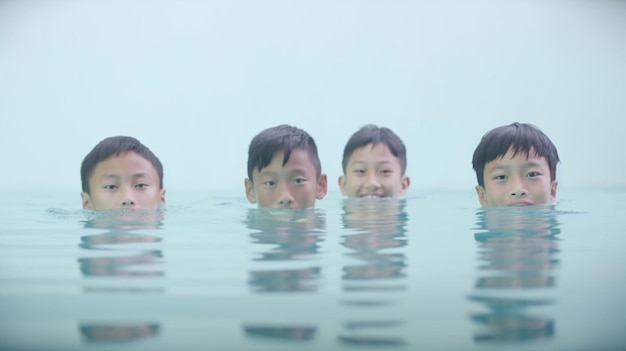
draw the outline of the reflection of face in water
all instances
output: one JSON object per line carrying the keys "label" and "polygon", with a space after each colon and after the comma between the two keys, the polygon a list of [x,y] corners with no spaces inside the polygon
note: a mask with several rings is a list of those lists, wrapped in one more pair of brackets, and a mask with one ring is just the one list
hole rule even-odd
{"label": "reflection of face in water", "polygon": [[128,341],[157,336],[160,330],[160,326],[156,323],[140,324],[116,324],[112,323],[108,324],[98,324],[94,323],[88,324],[80,324],[79,329],[81,334],[85,340],[89,342]]}
{"label": "reflection of face in water", "polygon": [[[161,250],[140,250],[134,245],[130,248],[124,245],[147,243],[145,244],[156,244],[161,242],[162,238],[148,234],[134,233],[130,230],[152,230],[160,228],[162,224],[162,212],[153,210],[133,211],[118,210],[118,211],[94,212],[89,220],[85,221],[85,228],[107,229],[107,232],[92,235],[82,236],[79,246],[84,249],[94,252],[106,252],[111,254],[79,258],[80,268],[84,276],[99,276],[114,277],[118,276],[135,277],[156,277],[165,275],[162,269],[154,267],[161,265],[163,256]],[[117,286],[117,290],[121,289],[125,291],[141,291],[138,287],[126,289]],[[99,290],[106,289],[101,286]]]}
{"label": "reflection of face in water", "polygon": [[406,203],[406,199],[389,198],[379,199],[366,199],[350,198],[344,200],[343,205],[342,221],[345,228],[357,230],[372,235],[379,235],[388,236],[396,234],[403,234],[406,232],[405,228],[408,217],[405,211]]}
{"label": "reflection of face in water", "polygon": [[88,211],[88,220],[84,221],[84,227],[89,228],[104,229],[112,231],[126,231],[152,229],[159,229],[162,225],[164,214],[162,210],[133,210],[124,209],[120,210],[100,211]]}
{"label": "reflection of face in water", "polygon": [[[479,245],[480,270],[486,272],[478,278],[475,286],[476,291],[470,300],[485,304],[491,312],[471,315],[472,320],[487,327],[487,330],[476,334],[474,338],[476,342],[511,341],[531,340],[552,337],[554,333],[555,323],[551,318],[541,315],[530,315],[524,310],[528,307],[534,307],[533,311],[541,311],[539,307],[555,303],[551,299],[543,297],[541,292],[554,287],[556,282],[552,271],[558,264],[558,241],[557,236],[560,232],[559,226],[554,209],[549,206],[542,206],[518,208],[514,207],[481,209],[477,214],[478,231],[474,236]],[[498,291],[508,291],[504,297],[496,295]],[[482,291],[487,289],[486,296],[481,296]],[[515,290],[521,293],[511,295]]]}
{"label": "reflection of face in water", "polygon": [[343,280],[377,279],[399,277],[404,277],[402,270],[406,267],[404,253],[377,252],[381,250],[403,247],[407,245],[407,240],[405,234],[408,217],[404,209],[407,201],[403,199],[386,198],[384,199],[344,199],[342,219],[345,229],[354,229],[354,233],[342,236],[342,245],[355,251],[346,255],[363,260],[364,263],[344,267]]}
{"label": "reflection of face in water", "polygon": [[260,208],[261,209],[249,209],[245,224],[248,228],[254,230],[250,235],[253,243],[270,245],[269,250],[265,250],[257,260],[263,261],[300,259],[316,254],[319,248],[319,244],[322,240],[325,228],[325,216],[318,210],[313,209],[291,210],[272,210]]}
{"label": "reflection of face in water", "polygon": [[345,234],[341,236],[341,244],[351,251],[345,254],[349,259],[350,264],[342,266],[342,283],[344,292],[378,292],[374,295],[349,294],[341,304],[353,310],[356,306],[365,313],[371,311],[362,319],[352,319],[344,322],[346,329],[342,334],[337,336],[337,340],[341,345],[359,347],[403,347],[406,342],[395,329],[405,323],[399,319],[379,319],[388,312],[384,308],[389,304],[396,304],[395,298],[381,293],[406,290],[405,276],[406,258],[404,253],[399,251],[407,245],[406,230],[408,219],[405,209],[407,200],[394,198],[372,199],[348,198],[343,201],[343,212],[341,217]]}
{"label": "reflection of face in water", "polygon": [[489,208],[478,212],[478,229],[482,231],[474,235],[481,247],[480,256],[483,263],[480,269],[487,270],[503,271],[507,274],[496,275],[480,278],[477,287],[507,289],[552,287],[555,283],[550,271],[557,265],[558,261],[553,255],[558,252],[556,235],[561,231],[552,209],[548,207],[530,208]]}
{"label": "reflection of face in water", "polygon": [[[256,208],[249,210],[245,221],[246,226],[253,231],[249,235],[253,243],[263,245],[265,249],[253,260],[258,262],[271,261],[301,261],[313,258],[318,252],[319,244],[323,239],[325,228],[325,217],[321,211],[314,209],[299,209],[293,210]],[[291,263],[287,269],[257,270],[251,271],[249,285],[257,291],[263,292],[294,291],[315,291],[321,268],[317,266],[293,269]]]}

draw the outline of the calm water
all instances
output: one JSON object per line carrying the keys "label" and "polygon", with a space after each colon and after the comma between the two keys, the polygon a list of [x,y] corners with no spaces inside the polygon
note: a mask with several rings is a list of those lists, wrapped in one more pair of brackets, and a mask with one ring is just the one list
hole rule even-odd
{"label": "calm water", "polygon": [[626,349],[626,271],[625,190],[560,189],[559,202],[550,208],[480,210],[474,192],[417,193],[403,200],[347,201],[333,194],[318,203],[316,211],[259,211],[246,203],[242,193],[216,197],[208,193],[169,194],[168,205],[162,213],[114,213],[105,215],[77,210],[81,202],[76,192],[2,192],[0,227],[0,350],[384,350],[613,350]]}

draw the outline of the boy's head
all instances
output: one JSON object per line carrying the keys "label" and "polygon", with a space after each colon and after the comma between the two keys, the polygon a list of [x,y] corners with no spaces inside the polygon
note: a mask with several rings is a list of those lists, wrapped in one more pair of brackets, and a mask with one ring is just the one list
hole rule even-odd
{"label": "boy's head", "polygon": [[551,141],[540,129],[533,125],[515,122],[511,124],[493,129],[483,136],[473,155],[473,167],[476,173],[478,183],[476,189],[481,205],[487,207],[519,205],[532,205],[551,204],[556,198],[557,187],[556,174],[556,166],[559,161],[557,149]]}
{"label": "boy's head", "polygon": [[280,125],[262,131],[253,138],[249,146],[248,159],[248,177],[245,181],[246,195],[250,203],[258,203],[258,207],[283,208],[307,208],[314,207],[315,199],[323,199],[327,191],[327,176],[321,173],[321,165],[314,139],[305,131],[289,125]]}
{"label": "boy's head", "polygon": [[389,128],[372,125],[366,125],[353,134],[348,141],[344,149],[342,164],[344,175],[340,176],[338,182],[342,194],[351,197],[368,197],[372,198],[400,196],[406,194],[410,185],[410,178],[405,175],[407,163],[405,146],[401,139]]}
{"label": "boy's head", "polygon": [[97,210],[107,210],[124,208],[145,209],[155,209],[165,202],[165,191],[163,187],[163,166],[157,157],[145,146],[133,137],[123,136],[116,136],[104,139],[93,148],[86,156],[81,165],[82,196],[83,208]]}

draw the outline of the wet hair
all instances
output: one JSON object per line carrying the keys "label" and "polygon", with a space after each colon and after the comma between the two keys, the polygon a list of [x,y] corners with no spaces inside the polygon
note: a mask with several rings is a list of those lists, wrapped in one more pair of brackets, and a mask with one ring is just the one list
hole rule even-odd
{"label": "wet hair", "polygon": [[393,155],[398,158],[403,176],[405,172],[407,164],[406,155],[406,147],[402,141],[391,129],[384,127],[379,127],[369,123],[361,128],[352,135],[346,144],[344,150],[342,162],[343,173],[345,174],[348,162],[350,157],[356,149],[371,144],[376,145],[381,143],[387,146]]}
{"label": "wet hair", "polygon": [[116,136],[106,138],[99,142],[84,158],[81,167],[81,172],[82,190],[86,193],[90,193],[89,184],[89,179],[92,176],[97,164],[111,157],[130,152],[134,152],[151,163],[158,175],[159,179],[159,185],[162,190],[163,186],[163,167],[160,161],[151,150],[136,139],[128,136]]}
{"label": "wet hair", "polygon": [[550,177],[553,182],[556,178],[556,166],[559,161],[559,157],[556,147],[547,136],[537,127],[531,124],[521,123],[516,122],[511,124],[495,128],[484,135],[474,152],[472,164],[476,173],[478,184],[484,187],[484,168],[487,163],[497,159],[502,158],[511,148],[513,151],[513,156],[520,154],[525,155],[527,158],[532,150],[539,157],[545,157],[548,163],[550,171]]}
{"label": "wet hair", "polygon": [[296,149],[301,149],[307,151],[310,161],[315,168],[317,177],[321,176],[321,165],[316,144],[313,138],[305,131],[293,126],[283,124],[263,130],[252,139],[249,146],[247,170],[250,181],[253,180],[252,175],[255,168],[260,171],[271,163],[272,159],[277,152],[284,150],[283,166],[288,162],[292,151]]}

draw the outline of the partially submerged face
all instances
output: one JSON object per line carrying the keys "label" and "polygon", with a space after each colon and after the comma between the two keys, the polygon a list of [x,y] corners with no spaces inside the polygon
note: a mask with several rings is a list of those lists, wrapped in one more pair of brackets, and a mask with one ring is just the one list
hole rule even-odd
{"label": "partially submerged face", "polygon": [[365,197],[370,198],[393,197],[405,195],[408,190],[410,183],[410,178],[402,174],[402,168],[398,158],[394,156],[387,145],[380,143],[378,144],[369,144],[354,150],[346,165],[345,175],[339,177],[339,186],[343,195],[351,197]]}
{"label": "partially submerged face", "polygon": [[83,208],[97,210],[130,209],[158,209],[165,201],[165,190],[161,189],[159,176],[150,162],[134,152],[130,151],[119,155],[110,157],[98,163],[89,179],[89,193],[81,193]]}
{"label": "partially submerged face", "polygon": [[518,153],[513,157],[514,150],[510,149],[503,157],[488,162],[484,168],[484,186],[477,185],[476,189],[481,205],[487,207],[535,205],[545,205],[553,203],[556,198],[557,188],[557,182],[551,180],[550,167],[545,157],[539,157],[532,148],[528,154]]}
{"label": "partially submerged face", "polygon": [[293,149],[287,162],[283,167],[284,150],[277,151],[268,165],[259,171],[256,166],[252,174],[252,179],[245,179],[246,195],[250,203],[258,203],[258,207],[277,208],[313,208],[316,199],[323,199],[327,191],[327,178],[324,173],[317,177],[317,170],[310,160],[308,153],[305,149]]}

